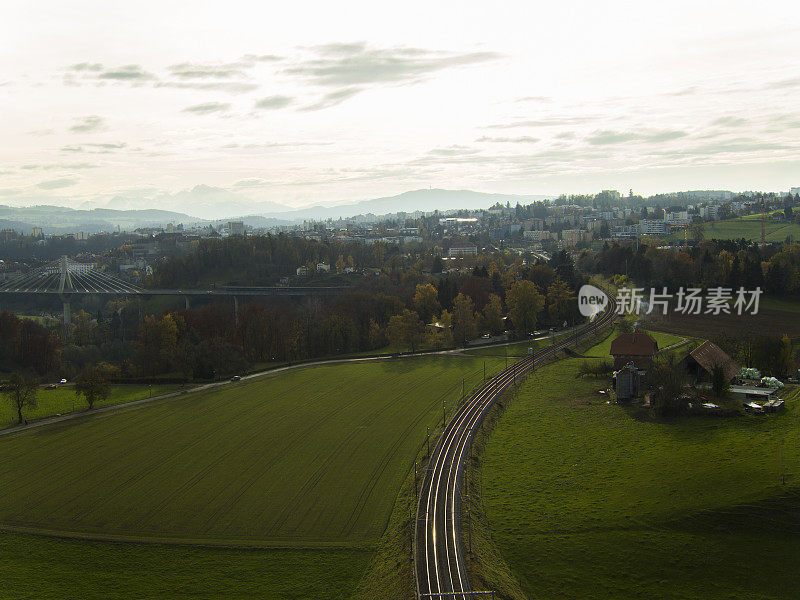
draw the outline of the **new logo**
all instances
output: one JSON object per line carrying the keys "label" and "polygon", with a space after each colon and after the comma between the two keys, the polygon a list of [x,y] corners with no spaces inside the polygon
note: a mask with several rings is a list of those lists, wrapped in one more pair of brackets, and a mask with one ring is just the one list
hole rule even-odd
{"label": "new logo", "polygon": [[581,315],[591,318],[603,310],[609,304],[609,298],[602,290],[592,285],[587,284],[580,288],[578,297],[579,309]]}

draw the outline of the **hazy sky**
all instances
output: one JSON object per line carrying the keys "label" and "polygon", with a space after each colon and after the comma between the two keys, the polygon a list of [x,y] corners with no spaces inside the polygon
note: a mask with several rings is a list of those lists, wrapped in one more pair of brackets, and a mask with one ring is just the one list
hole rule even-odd
{"label": "hazy sky", "polygon": [[800,185],[800,2],[689,1],[433,2],[245,2],[4,0],[0,22],[0,204],[44,203],[189,209],[191,202],[262,208],[267,201],[293,206],[361,200],[426,187],[532,194],[592,192],[609,187],[646,194],[686,189],[781,190]]}

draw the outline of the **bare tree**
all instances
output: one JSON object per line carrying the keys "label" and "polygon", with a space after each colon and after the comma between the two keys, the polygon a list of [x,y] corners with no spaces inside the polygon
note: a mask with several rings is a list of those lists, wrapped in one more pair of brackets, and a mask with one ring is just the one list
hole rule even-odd
{"label": "bare tree", "polygon": [[3,392],[9,400],[17,412],[19,425],[23,423],[23,408],[27,407],[36,408],[39,382],[37,377],[31,372],[27,372],[22,374],[15,372],[10,375],[8,383],[4,387]]}

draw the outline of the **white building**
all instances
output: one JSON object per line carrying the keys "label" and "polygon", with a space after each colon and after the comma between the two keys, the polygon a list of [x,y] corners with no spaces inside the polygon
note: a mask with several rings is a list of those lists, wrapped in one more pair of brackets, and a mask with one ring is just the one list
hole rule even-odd
{"label": "white building", "polygon": [[243,221],[232,221],[227,223],[228,236],[235,236],[233,235],[244,236],[245,234],[245,227]]}
{"label": "white building", "polygon": [[700,214],[701,218],[716,220],[718,219],[718,205],[708,205],[700,208]]}
{"label": "white building", "polygon": [[638,226],[638,231],[640,235],[663,235],[669,233],[669,225],[665,220],[641,219]]}
{"label": "white building", "polygon": [[523,232],[523,237],[528,240],[536,242],[540,242],[547,239],[553,239],[557,236],[553,232],[546,230],[529,230]]}
{"label": "white building", "polygon": [[477,256],[477,247],[473,245],[455,245],[450,247],[448,254],[449,257],[468,256]]}

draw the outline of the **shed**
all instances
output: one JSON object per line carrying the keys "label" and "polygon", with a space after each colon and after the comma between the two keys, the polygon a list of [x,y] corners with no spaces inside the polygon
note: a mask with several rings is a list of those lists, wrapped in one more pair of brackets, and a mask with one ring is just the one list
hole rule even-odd
{"label": "shed", "polygon": [[611,342],[610,353],[614,358],[614,367],[617,371],[632,362],[638,369],[645,370],[649,367],[653,356],[658,350],[658,344],[653,338],[645,333],[636,332],[621,334]]}
{"label": "shed", "polygon": [[641,386],[641,378],[639,370],[631,362],[615,373],[615,382],[617,401],[621,403],[626,402],[634,398],[639,394]]}
{"label": "shed", "polygon": [[715,366],[719,365],[723,367],[725,371],[725,377],[729,382],[740,372],[740,366],[732,359],[718,346],[712,342],[706,340],[699,346],[690,352],[682,361],[690,374],[696,381],[710,381]]}

